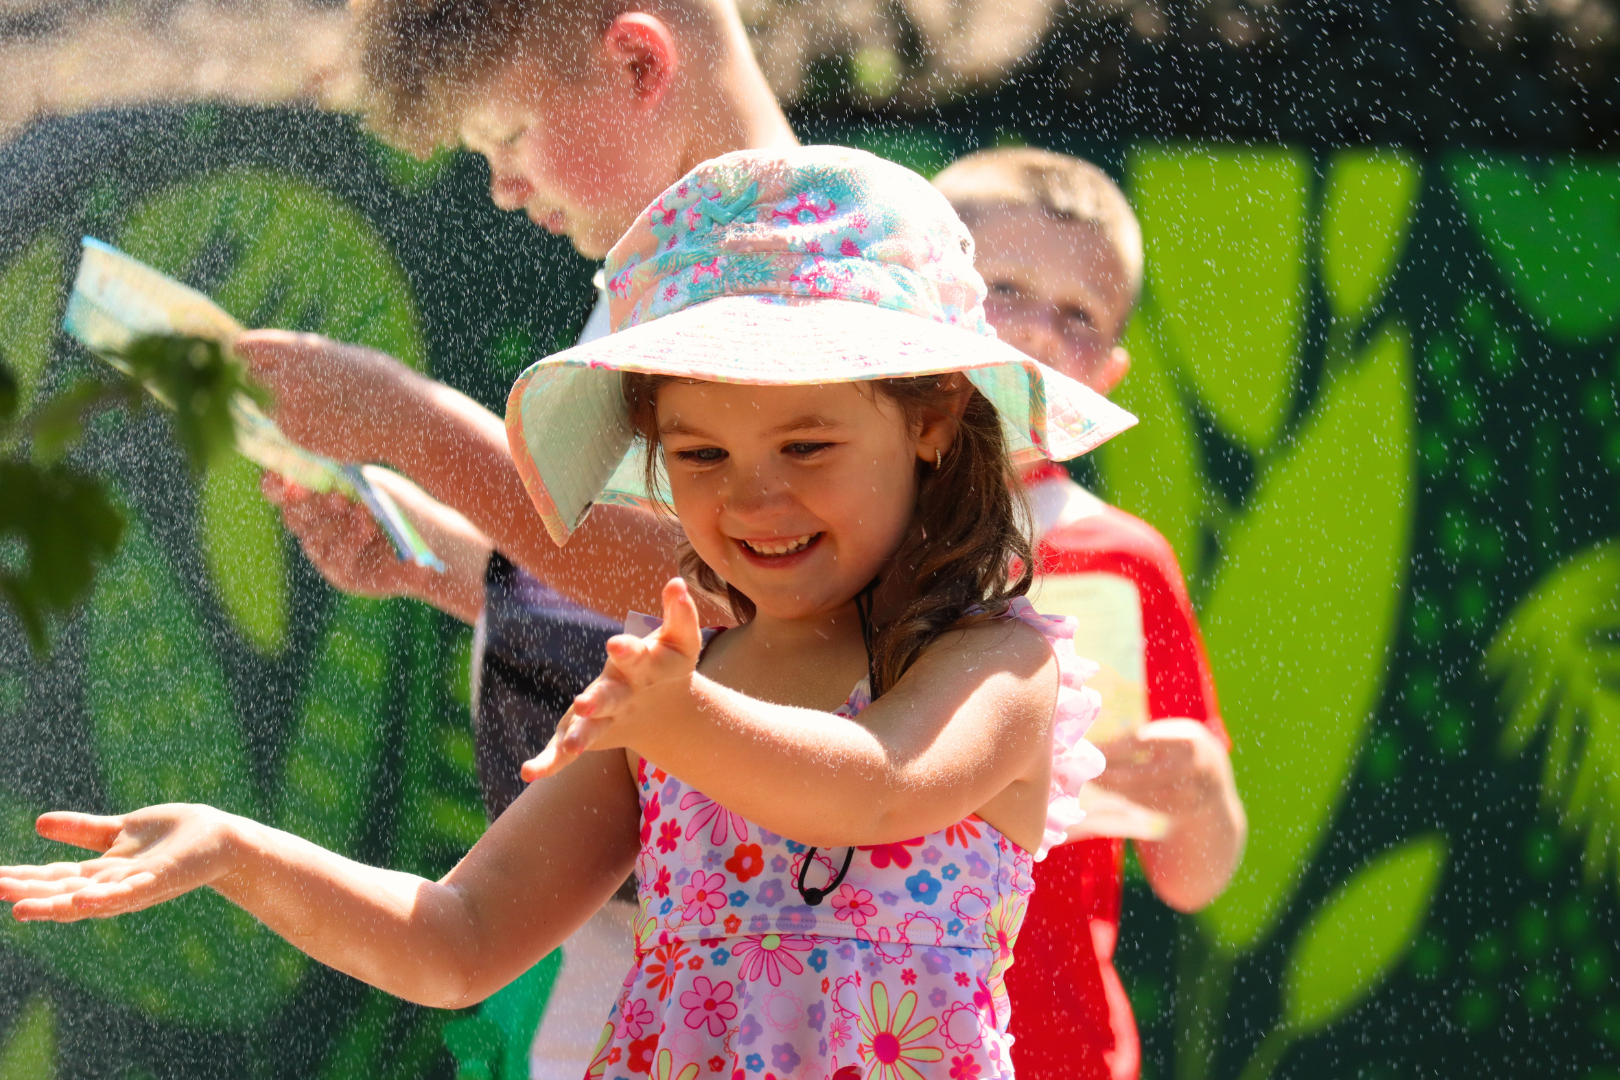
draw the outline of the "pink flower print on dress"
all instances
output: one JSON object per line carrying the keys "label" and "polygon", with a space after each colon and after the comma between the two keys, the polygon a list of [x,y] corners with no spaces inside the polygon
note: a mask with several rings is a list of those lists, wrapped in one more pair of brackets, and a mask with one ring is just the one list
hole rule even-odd
{"label": "pink flower print on dress", "polygon": [[739,842],[749,840],[748,826],[745,819],[696,791],[688,791],[682,798],[680,805],[682,811],[697,808],[686,828],[685,836],[688,840],[696,837],[702,828],[712,822],[708,843],[717,847],[724,845],[730,833],[734,829]]}
{"label": "pink flower print on dress", "polygon": [[957,891],[951,902],[951,910],[965,923],[972,923],[982,919],[988,914],[991,908],[991,902],[988,896],[976,887],[968,886]]}
{"label": "pink flower print on dress", "polygon": [[608,1022],[602,1031],[587,1070],[586,1076],[587,1080],[601,1080],[618,1049],[614,1046],[610,1051],[609,1046],[614,1034],[614,1025]]}
{"label": "pink flower print on dress", "polygon": [[717,911],[729,902],[724,890],[726,881],[723,874],[708,874],[699,870],[694,872],[688,884],[682,887],[683,920],[690,922],[695,919],[703,925],[708,926],[714,923]]}
{"label": "pink flower print on dress", "polygon": [[958,844],[965,849],[969,847],[969,839],[978,840],[982,835],[974,823],[982,820],[975,815],[971,815],[957,824],[947,827],[944,831],[946,845]]}
{"label": "pink flower print on dress", "polygon": [[892,862],[895,867],[908,868],[912,865],[912,854],[907,848],[920,846],[926,841],[922,836],[895,843],[865,846],[860,846],[857,850],[869,852],[872,866],[879,869],[888,867]]}
{"label": "pink flower print on dress", "polygon": [[661,1049],[656,1058],[650,1080],[695,1080],[700,1071],[700,1065],[695,1062],[690,1062],[683,1066],[678,1072],[674,1072],[673,1055],[669,1049]]}
{"label": "pink flower print on dress", "polygon": [[661,824],[657,843],[658,851],[667,853],[674,851],[678,845],[681,834],[681,828],[679,822],[672,818],[666,820]]}
{"label": "pink flower print on dress", "polygon": [[723,274],[719,264],[721,260],[717,257],[704,262],[696,263],[693,267],[691,280],[692,284],[698,284],[706,275],[718,281]]}
{"label": "pink flower print on dress", "polygon": [[854,927],[859,928],[864,926],[868,918],[876,915],[878,908],[872,903],[873,893],[847,884],[843,884],[832,900],[836,920],[850,922]]}
{"label": "pink flower print on dress", "polygon": [[923,1075],[912,1062],[936,1062],[944,1059],[944,1051],[936,1046],[926,1045],[922,1042],[938,1028],[938,1019],[931,1016],[911,1024],[919,1002],[915,991],[906,991],[891,1013],[887,986],[880,980],[871,986],[870,1008],[863,1000],[858,1025],[862,1040],[858,1048],[861,1058],[867,1062],[867,1080],[925,1080]]}
{"label": "pink flower print on dress", "polygon": [[901,963],[912,955],[910,941],[902,934],[891,933],[889,927],[880,927],[875,937],[863,929],[857,931],[858,938],[872,943],[874,952],[881,958],[884,963],[893,964]]}
{"label": "pink flower print on dress", "polygon": [[941,1029],[945,1041],[950,1048],[959,1051],[967,1051],[979,1047],[983,1041],[983,1016],[980,1009],[969,1003],[958,1001],[950,1005],[943,1014]]}
{"label": "pink flower print on dress", "polygon": [[640,998],[630,999],[626,994],[621,1000],[616,1037],[622,1040],[627,1038],[634,1039],[641,1037],[645,1028],[649,1027],[654,1021],[654,1014],[646,1001]]}
{"label": "pink flower print on dress", "polygon": [[805,968],[792,952],[808,952],[814,945],[808,937],[767,934],[747,937],[732,945],[731,950],[734,956],[741,960],[739,978],[745,981],[758,981],[763,974],[773,986],[780,986],[783,968],[793,974],[801,974]]}
{"label": "pink flower print on dress", "polygon": [[738,1007],[731,999],[733,995],[733,984],[725,980],[715,985],[707,976],[697,976],[692,983],[692,989],[680,994],[680,1005],[687,1010],[685,1021],[688,1028],[697,1029],[706,1027],[711,1036],[718,1037],[725,1034],[731,1020],[738,1016]]}

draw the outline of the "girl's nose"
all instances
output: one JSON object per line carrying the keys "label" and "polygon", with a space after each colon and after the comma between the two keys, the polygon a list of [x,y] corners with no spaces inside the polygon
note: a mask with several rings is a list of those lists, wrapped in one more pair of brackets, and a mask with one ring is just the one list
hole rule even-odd
{"label": "girl's nose", "polygon": [[726,502],[729,510],[734,514],[746,520],[757,520],[779,511],[791,502],[790,488],[785,479],[769,471],[758,470],[739,474],[731,485]]}

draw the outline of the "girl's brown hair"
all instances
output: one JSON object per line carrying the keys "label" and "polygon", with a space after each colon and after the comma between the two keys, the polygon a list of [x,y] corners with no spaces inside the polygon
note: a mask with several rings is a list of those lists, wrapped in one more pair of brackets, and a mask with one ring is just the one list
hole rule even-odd
{"label": "girl's brown hair", "polygon": [[[897,617],[875,630],[871,645],[872,697],[893,686],[933,640],[951,629],[962,628],[1003,612],[1011,598],[1027,593],[1033,574],[1031,547],[1024,525],[1028,518],[1021,481],[1007,453],[999,417],[992,403],[970,385],[955,440],[939,465],[918,461],[917,501],[910,526],[884,575],[911,586]],[[950,409],[967,381],[959,373],[872,381],[873,388],[896,404],[913,430]],[[625,372],[622,380],[632,425],[646,443],[646,490],[663,491],[656,416],[657,391],[676,377]],[[754,617],[753,601],[721,579],[683,539],[679,549],[680,572],[704,591],[727,601],[739,622]]]}

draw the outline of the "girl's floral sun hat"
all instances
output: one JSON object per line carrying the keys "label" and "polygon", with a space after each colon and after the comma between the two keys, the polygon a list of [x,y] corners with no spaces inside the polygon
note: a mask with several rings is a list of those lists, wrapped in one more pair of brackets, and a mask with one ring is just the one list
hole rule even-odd
{"label": "girl's floral sun hat", "polygon": [[609,253],[605,268],[612,334],[546,357],[522,373],[508,397],[507,426],[513,457],[553,539],[564,544],[595,502],[652,505],[622,391],[621,372],[655,373],[706,381],[769,385],[823,384],[962,371],[997,408],[1014,461],[1063,460],[1081,455],[1134,424],[1135,418],[1088,388],[999,341],[983,316],[984,283],[973,267],[973,240],[944,197],[915,172],[862,151],[835,146],[731,153],[700,164],[650,206]]}

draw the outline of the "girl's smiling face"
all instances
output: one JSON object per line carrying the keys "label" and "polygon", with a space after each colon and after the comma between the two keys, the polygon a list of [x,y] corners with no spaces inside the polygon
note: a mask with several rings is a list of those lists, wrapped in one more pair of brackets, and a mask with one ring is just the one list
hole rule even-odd
{"label": "girl's smiling face", "polygon": [[916,498],[916,461],[934,462],[935,431],[911,431],[900,407],[872,387],[849,383],[786,387],[674,381],[657,390],[657,425],[675,509],[694,551],[724,580],[750,598],[762,616],[790,620],[831,614],[848,604],[881,570],[900,545],[911,522]]}

